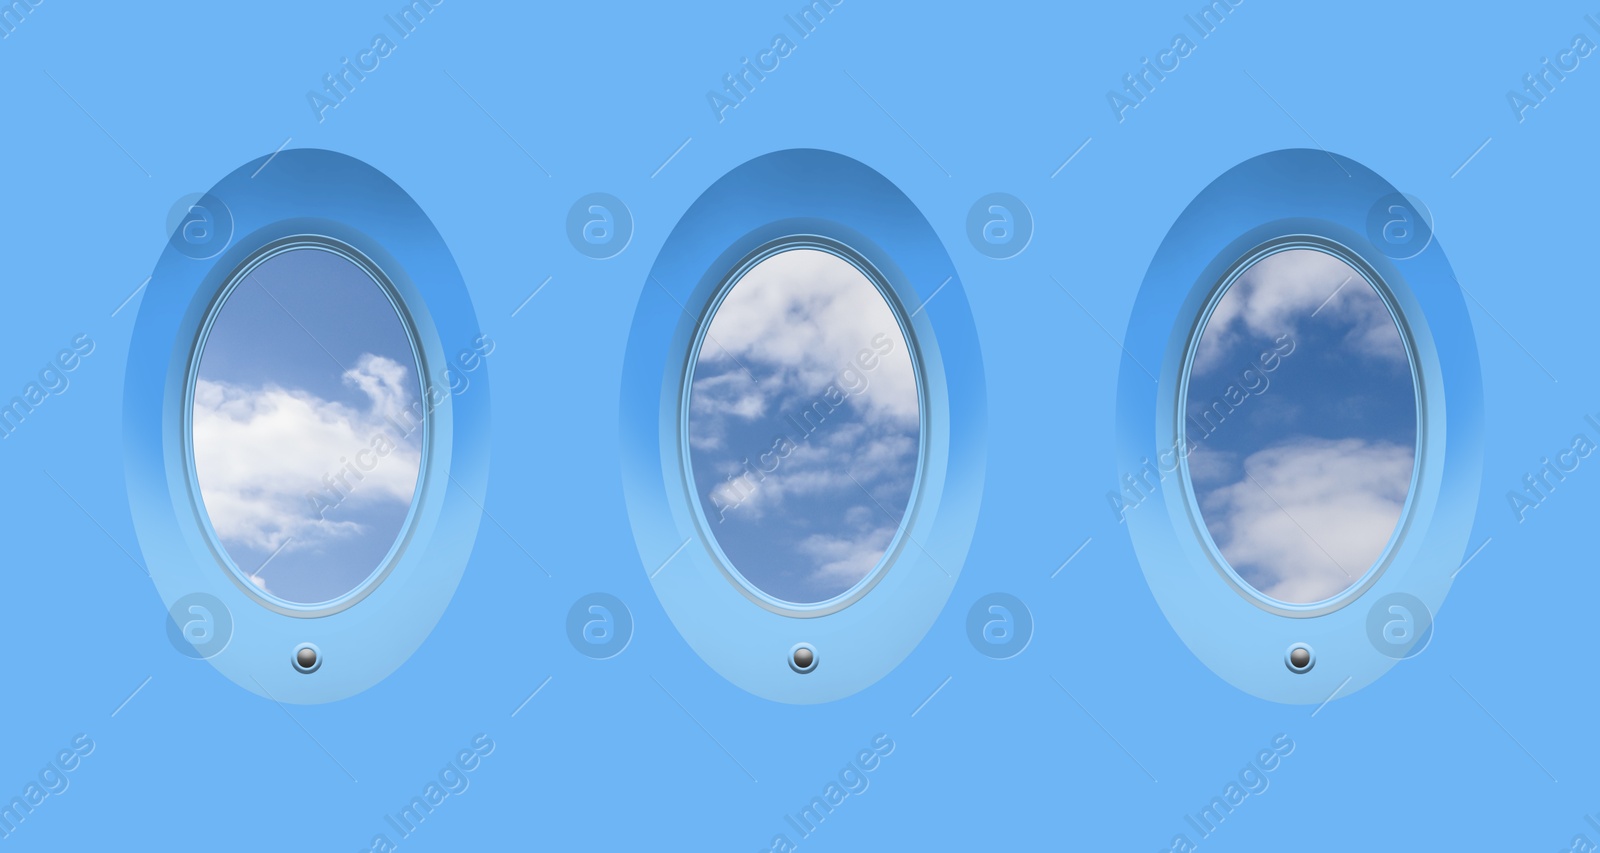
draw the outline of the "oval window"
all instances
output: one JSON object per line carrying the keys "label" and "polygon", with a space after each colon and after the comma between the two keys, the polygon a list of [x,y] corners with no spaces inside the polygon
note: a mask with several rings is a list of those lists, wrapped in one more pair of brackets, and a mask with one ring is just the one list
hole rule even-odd
{"label": "oval window", "polygon": [[203,330],[192,375],[189,442],[201,506],[223,560],[253,592],[292,606],[324,606],[351,599],[385,570],[410,517],[422,462],[424,417],[418,360],[411,330],[387,284],[371,264],[349,249],[331,244],[297,242],[268,248],[241,266],[216,300]]}
{"label": "oval window", "polygon": [[1408,343],[1376,279],[1329,251],[1301,246],[1266,250],[1243,263],[1221,289],[1188,357],[1180,435],[1188,451],[1184,471],[1210,540],[1236,578],[1271,601],[1297,605],[1329,601],[1354,586],[1379,565],[1395,535],[1411,490],[1417,446],[1417,395]]}
{"label": "oval window", "polygon": [[689,378],[686,433],[693,487],[708,529],[728,568],[748,585],[780,603],[807,605],[828,601],[866,587],[893,548],[911,502],[918,469],[921,407],[912,357],[901,321],[869,264],[838,249],[792,246],[759,253],[740,267],[702,324]]}

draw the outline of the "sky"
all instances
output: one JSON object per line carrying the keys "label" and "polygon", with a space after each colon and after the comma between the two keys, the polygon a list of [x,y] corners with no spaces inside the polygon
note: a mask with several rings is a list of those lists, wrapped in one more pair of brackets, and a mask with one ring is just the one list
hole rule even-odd
{"label": "sky", "polygon": [[232,562],[259,588],[296,604],[320,604],[350,592],[377,569],[403,529],[420,471],[421,429],[403,432],[416,418],[419,384],[415,359],[402,320],[382,290],[359,266],[331,252],[303,247],[267,259],[234,289],[218,311],[200,359],[192,412],[195,468],[205,512]]}
{"label": "sky", "polygon": [[1333,255],[1310,249],[1292,249],[1269,255],[1245,270],[1223,295],[1201,335],[1190,376],[1185,421],[1190,479],[1207,529],[1230,566],[1259,592],[1286,603],[1309,604],[1329,599],[1357,582],[1380,557],[1398,522],[1410,486],[1416,445],[1415,394],[1405,349],[1397,327],[1377,291],[1358,272]]}
{"label": "sky", "polygon": [[917,465],[920,422],[916,381],[907,344],[891,309],[873,283],[854,266],[829,252],[795,248],[762,260],[735,283],[713,316],[693,372],[688,419],[691,467],[696,490],[713,535],[735,568],[753,585],[779,600],[802,605],[826,601],[847,591],[879,564],[909,505]]}

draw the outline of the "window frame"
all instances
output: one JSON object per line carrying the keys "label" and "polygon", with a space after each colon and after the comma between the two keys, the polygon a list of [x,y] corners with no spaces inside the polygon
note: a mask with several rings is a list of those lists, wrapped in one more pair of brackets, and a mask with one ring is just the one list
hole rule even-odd
{"label": "window frame", "polygon": [[[752,602],[776,614],[804,618],[824,616],[847,608],[871,592],[894,565],[904,549],[924,480],[928,443],[928,395],[920,348],[902,303],[882,273],[868,259],[841,240],[814,234],[798,233],[767,241],[731,267],[697,316],[680,385],[677,420],[682,481],[699,536],[724,576]],[[694,375],[705,339],[722,303],[750,271],[766,260],[793,250],[811,250],[829,253],[852,265],[870,282],[893,316],[912,365],[918,408],[918,441],[915,471],[908,501],[894,535],[876,564],[861,580],[836,596],[817,602],[791,602],[769,594],[744,575],[724,551],[704,511],[693,472],[689,422]]]}
{"label": "window frame", "polygon": [[[619,463],[624,495],[640,570],[679,634],[704,663],[745,691],[769,700],[802,705],[834,701],[864,689],[892,671],[926,636],[954,591],[966,563],[983,497],[987,431],[984,363],[970,306],[950,252],[916,204],[883,174],[849,156],[817,149],[788,149],[761,155],[728,171],[693,198],[659,248],[650,270],[641,276],[618,392]],[[834,611],[800,619],[759,605],[727,577],[701,535],[683,465],[682,398],[688,359],[705,310],[737,267],[764,245],[799,235],[830,238],[866,258],[903,306],[917,306],[900,320],[911,329],[907,342],[918,350],[923,388],[922,477],[903,531],[903,542],[890,571],[878,571],[869,595]],[[791,667],[790,654],[798,641],[812,646],[821,665],[801,676]]]}
{"label": "window frame", "polygon": [[1229,564],[1211,535],[1193,487],[1187,452],[1179,453],[1178,474],[1187,520],[1218,574],[1246,600],[1273,614],[1305,618],[1330,613],[1353,603],[1384,574],[1412,524],[1415,497],[1428,450],[1426,401],[1413,334],[1403,312],[1380,274],[1356,252],[1327,236],[1308,233],[1278,236],[1249,249],[1234,262],[1212,290],[1188,332],[1179,369],[1172,428],[1179,441],[1187,448],[1187,417],[1189,386],[1194,359],[1213,312],[1241,275],[1268,256],[1292,250],[1318,251],[1331,256],[1353,269],[1381,299],[1401,339],[1413,392],[1415,437],[1413,459],[1405,500],[1398,518],[1377,558],[1340,593],[1320,601],[1303,603],[1286,602],[1263,593],[1247,581]]}
{"label": "window frame", "polygon": [[325,251],[352,263],[363,272],[386,297],[405,333],[417,375],[418,402],[427,401],[433,384],[426,354],[419,343],[415,322],[398,291],[379,265],[356,248],[336,238],[312,232],[277,238],[255,249],[227,275],[210,302],[190,350],[182,400],[181,425],[188,500],[215,560],[235,585],[262,606],[274,612],[302,618],[315,618],[336,613],[358,604],[383,583],[401,557],[416,528],[416,518],[430,472],[434,434],[432,407],[424,405],[417,477],[400,531],[380,562],[358,584],[337,597],[323,602],[304,603],[282,598],[254,585],[233,559],[212,525],[196,471],[193,427],[195,390],[210,331],[234,291],[258,268],[273,258],[295,251]]}
{"label": "window frame", "polygon": [[[254,695],[285,703],[318,704],[354,696],[384,680],[415,653],[450,607],[472,555],[490,479],[492,371],[484,357],[494,350],[444,236],[413,197],[385,174],[359,159],[328,150],[304,148],[263,155],[231,171],[190,205],[186,220],[205,227],[178,227],[168,239],[141,297],[130,336],[122,393],[123,465],[128,502],[140,554],[171,621],[183,616],[172,608],[203,600],[231,629],[224,651],[202,656],[219,673]],[[188,393],[197,341],[219,294],[246,261],[273,242],[310,235],[347,245],[383,273],[408,315],[413,343],[423,354],[431,436],[408,538],[381,583],[366,583],[361,604],[304,618],[265,606],[219,565],[208,534],[197,517],[188,461],[192,445],[183,426],[193,409]],[[295,649],[308,643],[320,649],[314,674],[292,666]]]}
{"label": "window frame", "polygon": [[[1427,218],[1390,183],[1355,160],[1320,149],[1285,149],[1254,156],[1213,179],[1177,216],[1152,256],[1128,316],[1117,380],[1115,451],[1107,502],[1127,532],[1151,595],[1180,640],[1215,674],[1246,693],[1275,702],[1313,705],[1356,692],[1384,675],[1396,662],[1395,649],[1369,628],[1393,617],[1389,602],[1408,600],[1424,622],[1442,606],[1462,561],[1482,537],[1473,530],[1482,485],[1483,387],[1474,327],[1465,296],[1439,242],[1427,231],[1423,247],[1395,244],[1386,228],[1398,211],[1414,223]],[[1212,546],[1196,534],[1185,476],[1173,476],[1183,399],[1177,390],[1198,324],[1232,270],[1262,245],[1308,237],[1341,247],[1389,302],[1410,348],[1418,406],[1418,448],[1402,534],[1391,541],[1382,572],[1368,572],[1363,584],[1319,610],[1261,606],[1216,569]],[[1315,647],[1316,667],[1297,673],[1284,665],[1284,650],[1301,643]],[[1154,463],[1160,476],[1138,482],[1133,474]]]}

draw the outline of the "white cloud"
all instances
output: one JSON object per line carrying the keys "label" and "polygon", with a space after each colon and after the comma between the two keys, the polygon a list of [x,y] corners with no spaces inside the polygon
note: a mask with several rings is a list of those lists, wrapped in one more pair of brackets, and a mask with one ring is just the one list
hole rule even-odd
{"label": "white cloud", "polygon": [[[728,293],[714,315],[699,359],[749,379],[734,359],[750,368],[759,378],[760,393],[769,401],[783,395],[814,398],[839,381],[841,373],[853,364],[862,350],[871,350],[878,335],[890,348],[872,371],[861,371],[869,383],[866,391],[851,400],[869,419],[916,424],[919,406],[913,370],[905,339],[890,307],[873,284],[853,265],[833,254],[817,250],[796,249],[774,255],[749,270]],[[860,387],[849,376],[842,381]]]}
{"label": "white cloud", "polygon": [[[1258,591],[1286,603],[1307,604],[1329,599],[1358,582],[1381,556],[1399,520],[1407,496],[1414,464],[1414,447],[1364,438],[1292,438],[1269,444],[1269,437],[1319,431],[1301,397],[1316,390],[1308,385],[1289,392],[1273,390],[1267,404],[1250,403],[1245,435],[1261,437],[1245,444],[1263,448],[1240,460],[1241,452],[1202,444],[1189,455],[1190,473],[1208,530],[1227,562]],[[1334,351],[1319,362],[1393,378],[1387,368],[1406,365],[1406,356],[1398,328],[1378,292],[1356,270],[1337,257],[1317,250],[1295,249],[1266,256],[1240,275],[1215,308],[1195,355],[1194,376],[1216,370],[1238,371],[1245,365],[1221,363],[1238,351],[1268,350],[1280,335],[1291,335],[1299,346],[1326,345]],[[1359,414],[1377,399],[1354,392],[1343,401],[1345,412]]]}
{"label": "white cloud", "polygon": [[[347,475],[349,507],[366,506],[381,502],[396,503],[396,531],[412,498],[420,465],[419,433],[403,440],[385,417],[399,416],[415,403],[406,367],[390,359],[365,353],[342,377],[345,384],[362,392],[369,402],[363,409],[273,384],[253,387],[203,379],[196,382],[193,417],[195,468],[205,509],[218,535],[229,549],[241,546],[270,553],[287,543],[286,552],[310,548],[327,539],[362,534],[364,527],[350,520],[334,521],[322,518],[308,495],[315,493],[337,502],[338,494],[328,491],[325,475],[338,475],[347,460],[374,463],[371,471],[363,471],[359,482]],[[389,451],[380,457],[373,449],[376,440]]]}
{"label": "white cloud", "polygon": [[1337,323],[1348,328],[1344,342],[1351,351],[1377,359],[1404,362],[1406,357],[1397,326],[1381,298],[1364,277],[1338,257],[1313,249],[1290,249],[1260,259],[1240,275],[1220,299],[1210,318],[1195,353],[1194,372],[1202,375],[1217,367],[1233,368],[1219,363],[1224,354],[1245,340],[1267,343],[1286,333],[1297,337],[1304,323]]}
{"label": "white cloud", "polygon": [[894,536],[897,526],[884,525],[860,530],[848,535],[811,534],[799,543],[799,550],[816,561],[816,567],[810,577],[812,581],[842,591],[854,585],[867,575],[882,558]]}
{"label": "white cloud", "polygon": [[696,376],[690,400],[690,415],[692,427],[690,431],[690,446],[697,450],[714,450],[723,448],[726,441],[730,418],[742,422],[750,422],[766,414],[767,400],[764,387],[751,381],[744,371],[735,365],[732,370]]}
{"label": "white cloud", "polygon": [[1386,442],[1372,442],[1351,438],[1335,440],[1301,438],[1252,453],[1245,462],[1246,477],[1208,493],[1202,499],[1203,516],[1215,542],[1230,565],[1265,595],[1290,603],[1310,603],[1330,598],[1359,580],[1378,559],[1397,525],[1409,488],[1413,467],[1413,449]]}
{"label": "white cloud", "polygon": [[[794,519],[796,501],[807,501],[802,527],[808,531],[793,548],[810,563],[804,575],[808,587],[819,592],[817,601],[842,592],[864,578],[882,558],[893,537],[910,494],[915,471],[917,442],[915,433],[884,433],[859,422],[825,423],[807,441],[798,444],[764,480],[737,478],[732,484],[724,480],[712,486],[713,504],[728,507],[728,523],[743,524],[760,531],[785,529]],[[760,587],[764,578],[746,575]]]}
{"label": "white cloud", "polygon": [[1190,480],[1197,492],[1221,483],[1227,477],[1237,471],[1238,453],[1221,450],[1200,442],[1191,449],[1186,458]]}
{"label": "white cloud", "polygon": [[[908,496],[915,472],[917,441],[915,433],[877,431],[859,422],[826,422],[805,441],[797,441],[793,449],[764,479],[754,474],[708,484],[717,506],[737,506],[728,514],[752,521],[782,510],[790,499],[830,494],[840,503],[866,502],[882,518],[884,512],[861,491],[864,486],[892,512],[898,502],[893,496]],[[734,462],[728,473],[743,473],[742,459]],[[751,455],[752,464],[760,465],[758,456]]]}
{"label": "white cloud", "polygon": [[[697,483],[714,507],[712,522],[787,550],[804,565],[804,584],[823,599],[841,592],[864,577],[882,558],[909,499],[916,468],[920,408],[908,345],[889,304],[871,281],[849,262],[824,251],[802,249],[780,253],[756,265],[729,291],[713,318],[700,352],[690,401],[689,438],[697,472],[716,472]],[[772,449],[780,434],[792,442],[779,454]],[[758,587],[771,578],[749,577]],[[863,350],[871,368],[860,367]]]}

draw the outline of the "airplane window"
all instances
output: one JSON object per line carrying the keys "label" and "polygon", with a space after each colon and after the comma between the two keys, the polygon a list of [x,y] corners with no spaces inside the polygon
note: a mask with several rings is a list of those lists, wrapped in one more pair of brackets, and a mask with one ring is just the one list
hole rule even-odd
{"label": "airplane window", "polygon": [[1189,357],[1181,430],[1187,450],[1185,470],[1204,527],[1229,568],[1248,586],[1277,603],[1308,604],[1331,600],[1358,583],[1380,561],[1396,531],[1411,488],[1417,444],[1417,399],[1408,347],[1387,300],[1361,272],[1333,253],[1309,248],[1290,248],[1266,254],[1243,268],[1217,298]]}
{"label": "airplane window", "polygon": [[410,516],[422,461],[424,410],[418,360],[409,327],[380,273],[352,253],[335,246],[301,244],[262,253],[240,268],[213,308],[194,369],[190,428],[193,468],[204,513],[227,564],[259,595],[297,606],[325,605],[352,595],[384,570]]}
{"label": "airplane window", "polygon": [[692,372],[687,413],[688,452],[695,490],[709,530],[732,568],[755,588],[782,603],[811,604],[835,599],[866,582],[895,541],[912,498],[919,460],[920,406],[912,357],[896,312],[862,263],[819,248],[790,248],[765,256],[739,275],[705,322]]}

